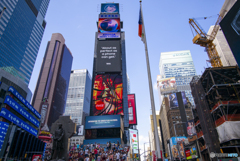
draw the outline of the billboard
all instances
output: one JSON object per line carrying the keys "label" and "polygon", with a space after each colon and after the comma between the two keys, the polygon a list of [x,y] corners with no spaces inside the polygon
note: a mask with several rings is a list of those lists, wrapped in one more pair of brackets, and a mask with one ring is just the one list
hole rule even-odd
{"label": "billboard", "polygon": [[84,125],[77,125],[76,132],[77,133],[74,135],[79,136],[83,135],[84,127]]}
{"label": "billboard", "polygon": [[96,68],[96,72],[121,72],[121,58],[120,41],[118,40],[116,41],[112,40],[110,41],[98,41],[97,48],[97,53]]}
{"label": "billboard", "polygon": [[236,2],[233,6],[228,12],[225,16],[220,23],[221,28],[229,45],[234,56],[239,66],[240,64],[240,53],[239,55],[240,47],[240,10],[240,1],[236,1]]}
{"label": "billboard", "polygon": [[119,3],[102,3],[101,6],[101,13],[119,13]]}
{"label": "billboard", "polygon": [[138,145],[138,130],[129,129],[130,139],[130,145],[133,151],[133,154],[138,154],[138,148],[139,150]]}
{"label": "billboard", "polygon": [[120,115],[107,115],[105,116],[87,116],[86,119],[85,125],[85,129],[93,129],[110,128],[120,128],[121,126],[120,119]]}
{"label": "billboard", "polygon": [[134,125],[138,124],[137,123],[137,119],[136,108],[135,94],[128,94],[128,106],[129,120],[129,124]]}
{"label": "billboard", "polygon": [[105,115],[123,115],[123,93],[122,80],[122,76],[118,74],[105,74],[103,75],[96,75],[95,78],[93,88],[92,108],[92,112],[94,116]]}
{"label": "billboard", "polygon": [[[169,105],[170,109],[179,108],[179,104],[177,98],[177,94],[175,93],[170,93],[168,96],[169,101]],[[185,93],[186,92],[181,92],[182,97],[184,106],[186,107],[188,102],[187,103],[187,99]]]}
{"label": "billboard", "polygon": [[167,93],[174,91],[178,90],[177,89],[177,87],[175,77],[170,77],[172,78],[169,78],[157,80],[157,87],[160,87],[160,90],[162,94]]}
{"label": "billboard", "polygon": [[195,145],[193,145],[190,147],[185,149],[186,160],[187,159],[188,160],[196,158],[198,158],[198,155],[197,150]]}
{"label": "billboard", "polygon": [[99,18],[98,25],[98,38],[104,39],[109,38],[120,38],[120,31],[121,27],[120,18]]}
{"label": "billboard", "polygon": [[4,142],[5,137],[9,126],[9,123],[0,121],[0,152],[2,147],[2,146]]}
{"label": "billboard", "polygon": [[186,157],[184,155],[184,147],[183,143],[184,145],[184,140],[187,139],[185,136],[182,136],[178,137],[174,137],[170,138],[170,146],[172,154],[173,159],[174,158],[178,158],[179,157],[178,153],[178,149],[179,150],[181,158],[182,158]]}
{"label": "billboard", "polygon": [[187,133],[189,137],[196,135],[196,130],[194,126],[194,120],[189,120],[186,124],[187,129]]}

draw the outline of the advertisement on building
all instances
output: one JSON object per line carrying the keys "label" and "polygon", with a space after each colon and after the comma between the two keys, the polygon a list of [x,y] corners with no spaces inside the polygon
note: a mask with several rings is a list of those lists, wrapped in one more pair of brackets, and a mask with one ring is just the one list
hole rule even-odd
{"label": "advertisement on building", "polygon": [[178,90],[177,89],[175,77],[170,77],[172,78],[169,78],[157,80],[157,86],[160,87],[161,94],[168,93],[174,91]]}
{"label": "advertisement on building", "polygon": [[119,13],[119,3],[102,3],[101,6],[101,13]]}
{"label": "advertisement on building", "polygon": [[228,12],[225,17],[221,20],[220,25],[223,32],[228,43],[235,58],[239,66],[240,64],[240,53],[239,55],[240,47],[240,10],[240,1],[236,1],[236,2],[233,6]]}
{"label": "advertisement on building", "polygon": [[196,130],[194,124],[194,120],[189,120],[186,124],[188,136],[189,137],[196,135]]}
{"label": "advertisement on building", "polygon": [[120,128],[121,126],[120,119],[120,115],[106,115],[104,116],[87,116],[86,119],[85,125],[85,129],[93,129],[110,128]]}
{"label": "advertisement on building", "polygon": [[121,27],[120,18],[99,18],[98,25],[98,38],[102,38],[100,39],[107,38],[118,38],[119,40],[120,36],[120,31]]}
{"label": "advertisement on building", "polygon": [[134,125],[138,124],[137,123],[136,107],[135,95],[136,94],[128,94],[128,106],[129,120],[129,124]]}
{"label": "advertisement on building", "polygon": [[120,41],[116,40],[111,40],[113,41],[98,41],[97,48],[97,54],[96,67],[96,71],[99,72],[121,72],[121,58],[120,45]]}
{"label": "advertisement on building", "polygon": [[118,74],[106,74],[104,75],[96,75],[95,78],[93,89],[92,108],[92,112],[94,116],[107,115],[123,115],[123,93],[122,80],[122,76]]}
{"label": "advertisement on building", "polygon": [[139,150],[138,145],[138,130],[129,129],[130,139],[130,145],[133,151],[133,154],[138,154],[138,148]]}
{"label": "advertisement on building", "polygon": [[[179,108],[179,106],[176,93],[172,93],[168,95],[169,101],[169,105],[170,109]],[[185,92],[181,92],[183,103],[186,108],[187,106],[187,101],[186,97]]]}
{"label": "advertisement on building", "polygon": [[9,124],[5,122],[0,121],[0,132],[1,130],[0,137],[0,152],[2,147],[2,146],[4,142],[5,137],[9,126]]}
{"label": "advertisement on building", "polygon": [[76,133],[75,136],[79,136],[83,135],[84,127],[84,125],[77,125],[76,129]]}
{"label": "advertisement on building", "polygon": [[172,137],[170,140],[170,144],[172,155],[173,158],[177,158],[179,157],[178,153],[178,149],[179,150],[181,158],[184,158],[185,157],[184,152],[184,148],[183,144],[185,143],[183,143],[185,139],[188,139],[184,136],[181,136],[177,137]]}
{"label": "advertisement on building", "polygon": [[191,159],[198,158],[198,155],[197,150],[195,145],[193,145],[190,147],[185,149],[185,153],[186,157],[187,160]]}
{"label": "advertisement on building", "polygon": [[49,102],[42,102],[40,106],[41,110],[41,126],[44,126],[45,122],[48,109],[49,104],[47,103]]}

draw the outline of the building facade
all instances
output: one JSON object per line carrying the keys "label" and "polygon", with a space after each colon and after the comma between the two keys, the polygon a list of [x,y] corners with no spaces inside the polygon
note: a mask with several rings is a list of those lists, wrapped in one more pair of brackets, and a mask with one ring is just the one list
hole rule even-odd
{"label": "building facade", "polygon": [[[43,115],[41,122],[42,126],[46,125],[51,128],[51,124],[55,122],[60,116],[64,114],[65,107],[67,98],[67,95],[70,77],[73,57],[70,51],[65,44],[65,40],[63,36],[57,32],[52,35],[51,41],[48,42],[46,52],[43,60],[38,79],[33,98],[32,103],[33,107]],[[43,102],[47,102],[47,107],[43,111],[41,106]]]}
{"label": "building facade", "polygon": [[[219,29],[217,34],[213,42],[216,46],[215,46],[218,53],[220,57],[221,63],[222,61],[223,66],[236,66],[237,64],[237,63],[228,44],[228,43],[221,29]],[[207,34],[210,35],[211,35],[212,29],[213,31],[214,26],[211,26]]]}
{"label": "building facade", "polygon": [[71,118],[76,125],[84,125],[84,118],[85,116],[89,116],[90,109],[90,105],[91,85],[91,77],[87,69],[83,69],[81,70],[72,70],[71,72],[69,85],[66,106],[64,115],[67,116],[71,116]]}
{"label": "building facade", "polygon": [[194,102],[191,94],[191,90],[189,85],[191,80],[192,80],[192,77],[196,75],[196,71],[195,68],[190,51],[189,50],[185,50],[183,51],[163,52],[161,53],[159,65],[160,75],[161,76],[157,78],[168,78],[175,77],[176,81],[177,89],[179,91],[185,91],[186,97],[188,97],[189,101],[194,105]]}
{"label": "building facade", "polygon": [[21,78],[27,84],[29,83],[30,79],[36,59],[46,25],[46,21],[44,20],[49,3],[50,0],[14,0],[12,1],[0,1],[0,10],[2,10],[5,6],[6,8],[0,20],[0,68],[4,69],[12,74]]}

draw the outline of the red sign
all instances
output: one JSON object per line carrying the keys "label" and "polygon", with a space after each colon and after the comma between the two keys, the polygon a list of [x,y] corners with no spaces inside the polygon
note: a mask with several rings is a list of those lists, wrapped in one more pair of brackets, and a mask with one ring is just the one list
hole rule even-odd
{"label": "red sign", "polygon": [[133,134],[133,137],[136,137],[136,134]]}
{"label": "red sign", "polygon": [[32,160],[33,161],[37,160],[36,161],[39,159],[43,160],[42,159],[42,155],[36,154],[38,155],[33,155]]}
{"label": "red sign", "polygon": [[187,159],[190,155],[191,157],[190,150],[186,150],[185,152],[186,156]]}
{"label": "red sign", "polygon": [[154,150],[153,152],[152,150],[152,153],[153,161],[157,161],[156,155]]}
{"label": "red sign", "polygon": [[98,110],[102,110],[104,107],[105,106],[103,102],[102,101],[98,101],[97,103],[96,101],[96,109]]}
{"label": "red sign", "polygon": [[129,124],[133,125],[137,125],[137,121],[136,110],[135,98],[135,94],[128,94],[128,106],[129,120]]}

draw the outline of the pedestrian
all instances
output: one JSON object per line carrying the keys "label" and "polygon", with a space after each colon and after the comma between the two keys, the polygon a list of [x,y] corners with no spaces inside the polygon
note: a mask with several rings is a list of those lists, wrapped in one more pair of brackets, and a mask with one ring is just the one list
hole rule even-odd
{"label": "pedestrian", "polygon": [[89,149],[87,148],[86,147],[85,154],[85,159],[88,155]]}
{"label": "pedestrian", "polygon": [[90,161],[89,156],[87,155],[84,160],[85,161]]}
{"label": "pedestrian", "polygon": [[119,151],[117,151],[116,156],[117,161],[119,161],[120,157],[120,155]]}
{"label": "pedestrian", "polygon": [[97,148],[94,149],[95,160],[97,160],[98,152]]}

